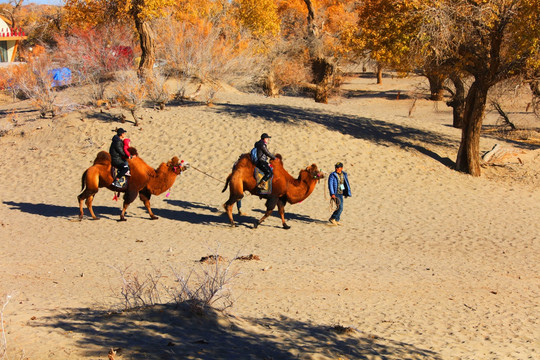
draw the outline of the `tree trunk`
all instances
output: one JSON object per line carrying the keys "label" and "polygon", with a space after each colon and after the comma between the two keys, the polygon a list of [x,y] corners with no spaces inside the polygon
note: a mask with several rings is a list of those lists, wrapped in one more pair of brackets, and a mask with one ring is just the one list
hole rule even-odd
{"label": "tree trunk", "polygon": [[451,101],[447,102],[447,105],[453,108],[453,127],[458,128],[462,128],[463,124],[463,120],[465,105],[465,91],[464,84],[460,76],[454,73],[450,75],[450,79],[454,85],[455,89],[455,93],[454,93]]}
{"label": "tree trunk", "polygon": [[327,58],[321,57],[322,58],[312,59],[312,69],[316,86],[314,98],[316,102],[321,103],[327,103],[329,95],[334,86],[333,78],[335,71],[334,65],[329,62]]}
{"label": "tree trunk", "polygon": [[444,81],[446,77],[444,75],[434,72],[430,73],[427,73],[426,76],[428,79],[430,87],[430,100],[437,101],[442,101],[444,96]]}
{"label": "tree trunk", "polygon": [[142,52],[138,72],[140,78],[143,78],[152,73],[154,62],[155,64],[155,36],[153,31],[150,25],[147,21],[141,20],[135,14],[135,23],[137,31],[139,35],[140,44]]}
{"label": "tree trunk", "polygon": [[468,93],[465,103],[465,108],[462,131],[462,138],[456,162],[456,170],[464,172],[474,176],[481,176],[480,164],[479,145],[481,128],[487,99],[488,87],[480,80],[475,80]]}
{"label": "tree trunk", "polygon": [[275,81],[275,72],[271,69],[264,80],[263,88],[266,95],[270,97],[278,97],[279,95],[279,89]]}
{"label": "tree trunk", "polygon": [[381,64],[377,63],[376,74],[377,80],[377,84],[382,84],[382,74],[383,66]]}

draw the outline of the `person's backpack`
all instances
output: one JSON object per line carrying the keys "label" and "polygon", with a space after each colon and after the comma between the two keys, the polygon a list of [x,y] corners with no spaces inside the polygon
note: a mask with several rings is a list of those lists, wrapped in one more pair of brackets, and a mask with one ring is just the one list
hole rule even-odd
{"label": "person's backpack", "polygon": [[257,163],[258,159],[257,152],[258,152],[256,147],[254,147],[251,151],[250,153],[251,157],[251,161],[255,164]]}

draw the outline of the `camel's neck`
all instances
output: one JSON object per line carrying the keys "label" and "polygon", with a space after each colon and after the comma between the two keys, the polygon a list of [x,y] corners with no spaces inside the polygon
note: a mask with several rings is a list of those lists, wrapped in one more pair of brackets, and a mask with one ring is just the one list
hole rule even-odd
{"label": "camel's neck", "polygon": [[170,171],[168,167],[164,164],[157,169],[155,176],[151,176],[147,186],[150,191],[153,195],[159,195],[171,188],[175,181],[176,180],[177,174],[172,171]]}
{"label": "camel's neck", "polygon": [[318,180],[310,178],[307,173],[301,173],[299,179],[295,179],[294,181],[288,183],[286,194],[289,203],[294,204],[302,201],[306,199],[313,191]]}

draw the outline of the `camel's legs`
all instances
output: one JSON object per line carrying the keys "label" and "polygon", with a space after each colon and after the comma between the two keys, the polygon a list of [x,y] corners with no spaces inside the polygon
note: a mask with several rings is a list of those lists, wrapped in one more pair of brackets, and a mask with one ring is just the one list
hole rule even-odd
{"label": "camel's legs", "polygon": [[130,204],[135,200],[137,196],[137,192],[133,193],[133,192],[126,191],[126,192],[124,195],[124,199],[123,206],[119,221],[126,221],[125,214],[127,209],[129,205]]}
{"label": "camel's legs", "polygon": [[80,220],[82,220],[84,215],[83,208],[84,198],[80,197],[82,196],[80,195],[76,198],[78,198],[80,212],[79,217]]}
{"label": "camel's legs", "polygon": [[255,222],[254,227],[256,228],[267,218],[271,215],[277,203],[277,199],[275,198],[269,198],[266,203],[266,206],[267,210],[261,219]]}
{"label": "camel's legs", "polygon": [[80,210],[79,219],[82,220],[84,215],[83,208],[83,202],[85,202],[87,207],[88,208],[93,219],[96,220],[98,219],[96,215],[94,214],[92,206],[92,203],[94,196],[97,193],[89,193],[86,189],[84,192],[79,195],[78,194],[79,208]]}
{"label": "camel's legs", "polygon": [[94,194],[88,197],[86,201],[86,204],[89,210],[91,215],[94,220],[98,220],[97,216],[94,214],[92,204],[94,196]]}
{"label": "camel's legs", "polygon": [[279,213],[282,221],[282,225],[284,229],[288,229],[291,227],[287,225],[284,216],[284,211],[285,203],[280,200],[278,200],[277,204]]}
{"label": "camel's legs", "polygon": [[158,219],[158,217],[154,215],[151,209],[150,202],[151,193],[148,191],[144,191],[144,190],[139,193],[140,200],[144,203],[144,204],[152,220]]}
{"label": "camel's legs", "polygon": [[236,226],[233,217],[233,206],[236,202],[237,201],[232,201],[232,203],[230,198],[223,206],[229,218],[231,227],[232,227]]}

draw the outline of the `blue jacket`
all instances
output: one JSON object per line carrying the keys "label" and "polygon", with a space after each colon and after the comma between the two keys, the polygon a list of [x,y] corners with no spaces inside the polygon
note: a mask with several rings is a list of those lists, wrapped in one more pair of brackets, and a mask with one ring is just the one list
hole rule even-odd
{"label": "blue jacket", "polygon": [[[330,195],[334,195],[337,194],[339,179],[337,174],[334,170],[329,176],[328,181],[328,185],[330,193]],[[344,177],[344,182],[345,188],[343,191],[343,196],[348,197],[352,196],[350,185],[348,179],[347,173],[343,171],[342,172],[342,173]]]}

